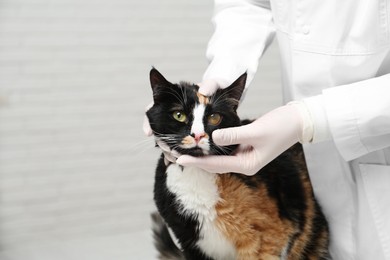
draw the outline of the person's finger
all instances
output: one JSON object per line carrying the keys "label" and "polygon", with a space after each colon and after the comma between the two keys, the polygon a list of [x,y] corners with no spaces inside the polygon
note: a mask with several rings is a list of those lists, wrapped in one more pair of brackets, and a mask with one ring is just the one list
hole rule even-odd
{"label": "person's finger", "polygon": [[219,145],[225,146],[229,145],[240,144],[245,144],[249,145],[253,142],[253,138],[256,134],[256,128],[255,128],[250,124],[248,125],[247,125],[222,129],[216,130],[212,133],[213,142]]}
{"label": "person's finger", "polygon": [[209,172],[214,173],[227,173],[231,172],[240,173],[247,175],[254,175],[257,171],[255,165],[256,161],[251,160],[251,158],[246,158],[245,160],[240,156],[215,156],[213,155],[205,157],[195,157],[184,155],[179,157],[176,161],[179,165],[186,166],[190,166],[197,167]]}
{"label": "person's finger", "polygon": [[143,127],[143,131],[145,135],[149,137],[153,135],[153,132],[150,126],[149,120],[148,119],[146,115],[144,116]]}
{"label": "person's finger", "polygon": [[203,81],[203,82],[196,84],[200,87],[199,88],[198,92],[203,95],[206,96],[210,96],[216,92],[216,91],[219,87],[219,85],[217,81],[210,79],[206,80]]}
{"label": "person's finger", "polygon": [[166,166],[170,163],[170,162],[175,163],[177,159],[177,157],[174,157],[171,153],[165,152],[163,152],[164,156],[164,162]]}
{"label": "person's finger", "polygon": [[176,158],[180,157],[182,155],[180,153],[175,150],[171,150],[171,155]]}
{"label": "person's finger", "polygon": [[161,139],[156,138],[156,142],[157,144],[163,152],[170,153],[171,151],[170,147],[165,142],[160,140]]}
{"label": "person's finger", "polygon": [[[148,136],[148,137],[153,135],[153,132],[150,126],[149,120],[148,119],[146,115],[144,116],[143,127],[143,131],[146,136]],[[153,106],[153,102],[149,104],[145,109],[145,111],[147,111]]]}
{"label": "person's finger", "polygon": [[167,166],[171,163],[170,162],[164,155],[164,162],[165,166]]}
{"label": "person's finger", "polygon": [[200,158],[187,155],[183,155],[178,158],[176,162],[180,165],[185,166],[192,166],[197,167],[212,173],[221,173],[225,172],[225,170],[223,160],[229,160],[223,156],[209,156]]}
{"label": "person's finger", "polygon": [[164,155],[164,162],[166,166],[170,163],[170,162],[175,163],[177,158],[181,155],[180,153],[174,150],[171,150],[169,146],[163,141],[157,138],[156,137],[156,142],[162,151]]}

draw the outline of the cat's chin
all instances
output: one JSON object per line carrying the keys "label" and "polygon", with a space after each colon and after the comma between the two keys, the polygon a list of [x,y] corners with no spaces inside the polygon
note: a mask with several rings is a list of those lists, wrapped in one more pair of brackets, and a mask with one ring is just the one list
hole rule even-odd
{"label": "cat's chin", "polygon": [[207,153],[205,153],[203,149],[198,147],[194,147],[196,148],[186,149],[184,149],[180,151],[180,154],[185,155],[189,155],[195,157],[201,157],[207,155]]}

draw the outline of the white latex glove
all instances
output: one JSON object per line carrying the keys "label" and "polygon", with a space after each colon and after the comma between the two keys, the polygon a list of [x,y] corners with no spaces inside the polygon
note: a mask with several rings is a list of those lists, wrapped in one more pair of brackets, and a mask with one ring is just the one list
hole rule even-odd
{"label": "white latex glove", "polygon": [[210,96],[215,93],[217,89],[221,88],[225,88],[229,86],[229,85],[225,80],[219,79],[208,79],[204,80],[200,83],[196,84],[200,87],[199,88],[198,92],[203,95],[206,96]]}
{"label": "white latex glove", "polygon": [[306,122],[310,122],[307,109],[303,103],[294,102],[271,111],[250,124],[238,127],[222,129],[214,131],[212,136],[215,143],[223,146],[237,144],[241,144],[234,155],[226,156],[209,156],[197,158],[186,155],[180,156],[175,163],[185,166],[194,166],[213,173],[221,173],[232,172],[241,173],[247,175],[254,175],[259,170],[298,141],[306,142],[310,141],[313,135],[313,127]]}
{"label": "white latex glove", "polygon": [[181,154],[175,151],[170,149],[168,145],[164,142],[156,138],[156,142],[157,144],[161,149],[164,155],[164,162],[166,166],[170,163],[175,163],[177,159],[177,158],[181,156]]}
{"label": "white latex glove", "polygon": [[[143,130],[145,135],[148,136],[148,137],[153,135],[153,132],[150,126],[150,124],[148,118],[145,113],[144,117],[143,126]],[[147,107],[146,105],[145,112],[148,111],[153,105],[153,102],[151,102]]]}

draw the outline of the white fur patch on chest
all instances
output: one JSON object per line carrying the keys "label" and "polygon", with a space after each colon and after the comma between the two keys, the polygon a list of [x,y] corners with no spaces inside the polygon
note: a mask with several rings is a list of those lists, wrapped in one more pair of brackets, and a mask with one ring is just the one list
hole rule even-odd
{"label": "white fur patch on chest", "polygon": [[175,194],[177,199],[180,204],[181,214],[188,216],[197,215],[200,226],[200,238],[197,244],[200,249],[205,252],[211,257],[217,259],[236,259],[236,250],[234,246],[224,235],[218,228],[215,223],[217,216],[215,205],[219,202],[220,198],[216,182],[217,175],[210,173],[194,167],[185,167],[183,168],[176,164],[171,164],[167,170],[167,187],[169,191]]}

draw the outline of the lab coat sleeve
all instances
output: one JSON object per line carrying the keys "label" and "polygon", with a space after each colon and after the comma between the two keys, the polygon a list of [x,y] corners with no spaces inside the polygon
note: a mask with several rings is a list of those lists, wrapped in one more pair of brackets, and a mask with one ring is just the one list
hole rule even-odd
{"label": "lab coat sleeve", "polygon": [[210,63],[203,77],[203,80],[212,79],[229,84],[233,82],[238,76],[247,71],[248,75],[246,86],[248,86],[253,78],[258,66],[258,60],[270,43],[271,43],[275,33],[272,16],[270,8],[270,4],[268,0],[215,0],[215,11],[213,19],[215,30],[208,46],[206,55]]}
{"label": "lab coat sleeve", "polygon": [[[325,125],[329,125],[329,130],[334,141],[340,153],[346,161],[353,160],[370,152],[382,149],[390,146],[390,73],[379,77],[346,85],[330,88],[323,91],[322,95],[315,97],[310,101],[306,103],[314,118],[314,132]],[[325,114],[326,118],[321,119],[321,114]],[[316,98],[318,102],[314,102]]]}

